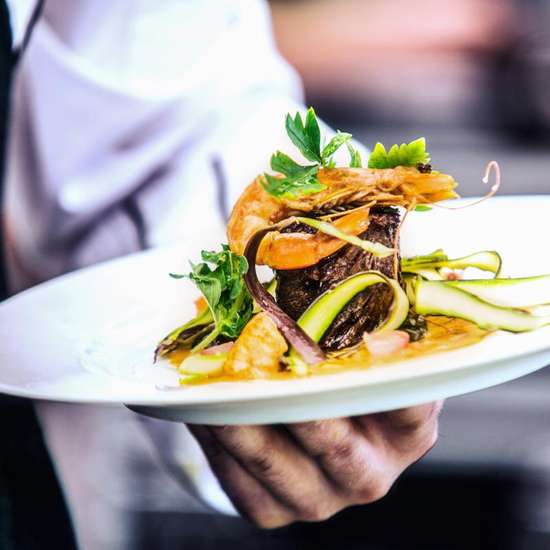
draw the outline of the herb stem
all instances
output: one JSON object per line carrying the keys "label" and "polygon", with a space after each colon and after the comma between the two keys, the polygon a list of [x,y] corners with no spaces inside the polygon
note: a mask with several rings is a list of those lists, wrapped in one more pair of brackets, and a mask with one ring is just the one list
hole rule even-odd
{"label": "herb stem", "polygon": [[202,340],[196,345],[192,348],[191,352],[196,353],[204,349],[210,344],[220,335],[220,331],[216,328],[211,332]]}

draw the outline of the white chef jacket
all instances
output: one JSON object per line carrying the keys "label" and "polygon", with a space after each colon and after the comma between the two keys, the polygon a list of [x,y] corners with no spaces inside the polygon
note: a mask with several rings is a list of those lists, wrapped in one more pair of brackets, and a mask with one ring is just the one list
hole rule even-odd
{"label": "white chef jacket", "polygon": [[[278,148],[289,149],[283,123],[285,113],[303,109],[301,83],[292,69],[281,59],[274,46],[267,4],[259,0],[48,0],[19,70],[15,83],[7,177],[7,219],[10,279],[14,291],[70,270],[152,246],[174,241],[190,243],[208,242],[208,236],[222,234],[226,206],[232,204],[244,186],[266,168],[269,155]],[[139,418],[122,407],[99,407],[41,403],[37,409],[71,509],[81,548],[124,548],[132,510],[204,510],[204,503],[231,514],[233,509],[184,426]],[[11,5],[16,42],[20,41],[34,1],[12,0]]]}

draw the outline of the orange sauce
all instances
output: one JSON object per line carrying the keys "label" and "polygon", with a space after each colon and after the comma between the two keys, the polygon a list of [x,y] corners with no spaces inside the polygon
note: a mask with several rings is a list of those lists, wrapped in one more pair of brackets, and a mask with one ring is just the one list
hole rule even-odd
{"label": "orange sauce", "polygon": [[[347,355],[342,357],[329,358],[325,361],[309,368],[312,375],[320,375],[353,370],[362,370],[381,366],[404,360],[465,347],[480,342],[489,332],[480,328],[473,323],[461,319],[439,316],[427,317],[428,329],[424,338],[417,342],[412,342],[402,349],[382,357],[373,358],[365,347],[361,346]],[[297,378],[291,371],[280,371],[278,372],[265,372],[262,379],[285,380]],[[193,384],[201,384],[224,381],[229,382],[244,379],[222,374],[222,375],[194,381]],[[169,360],[176,368],[189,354],[188,350],[178,350],[169,355]]]}
{"label": "orange sauce", "polygon": [[190,350],[175,350],[169,354],[168,358],[170,362],[171,363],[176,367],[178,367],[184,359],[190,355]]}

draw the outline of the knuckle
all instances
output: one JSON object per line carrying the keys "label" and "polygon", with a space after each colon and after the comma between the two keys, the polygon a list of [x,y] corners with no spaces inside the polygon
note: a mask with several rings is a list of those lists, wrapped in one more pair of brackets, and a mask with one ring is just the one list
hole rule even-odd
{"label": "knuckle", "polygon": [[341,464],[344,463],[348,463],[353,460],[356,451],[355,446],[351,440],[345,440],[338,443],[327,449],[322,453],[324,458],[330,462],[333,462]]}
{"label": "knuckle", "polygon": [[428,427],[430,428],[418,433],[417,437],[413,438],[411,442],[409,454],[412,456],[413,461],[419,460],[421,458],[431,450],[435,445],[438,439],[438,423],[436,422],[432,425]]}
{"label": "knuckle", "polygon": [[397,426],[400,432],[404,434],[409,434],[413,435],[417,433],[422,431],[429,419],[431,413],[427,412],[421,413],[414,418],[408,420]]}
{"label": "knuckle", "polygon": [[425,406],[423,413],[417,420],[418,421],[412,423],[411,429],[416,432],[421,431],[427,427],[425,426],[433,427],[431,426],[437,425],[439,416],[441,409],[441,404],[437,402],[429,405]]}
{"label": "knuckle", "polygon": [[416,407],[414,410],[414,414],[399,422],[394,426],[400,433],[413,435],[424,432],[426,428],[436,424],[441,408],[441,404],[437,402],[432,404]]}
{"label": "knuckle", "polygon": [[355,493],[359,503],[366,504],[380,500],[386,496],[391,488],[392,484],[390,480],[383,476],[378,476],[359,486],[355,491]]}
{"label": "knuckle", "polygon": [[324,420],[322,421],[314,421],[297,423],[293,425],[295,429],[299,432],[302,437],[310,438],[311,437],[316,437],[322,438],[324,433],[328,432],[330,428],[330,421]]}

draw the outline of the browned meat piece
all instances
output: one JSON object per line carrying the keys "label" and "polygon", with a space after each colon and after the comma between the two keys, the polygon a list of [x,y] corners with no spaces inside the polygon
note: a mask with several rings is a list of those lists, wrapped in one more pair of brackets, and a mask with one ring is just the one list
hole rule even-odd
{"label": "browned meat piece", "polygon": [[[277,270],[277,301],[281,308],[296,320],[318,296],[342,280],[354,274],[365,271],[376,270],[395,278],[393,257],[379,259],[353,245],[346,245],[342,249],[313,266],[299,270]],[[392,291],[383,283],[369,288],[356,296],[337,317],[319,344],[325,350],[330,351],[342,349],[359,342],[364,331],[372,331],[386,316],[392,300]],[[376,207],[371,210],[369,229],[360,237],[394,248],[398,247],[397,232],[400,221],[400,213],[393,207]]]}

